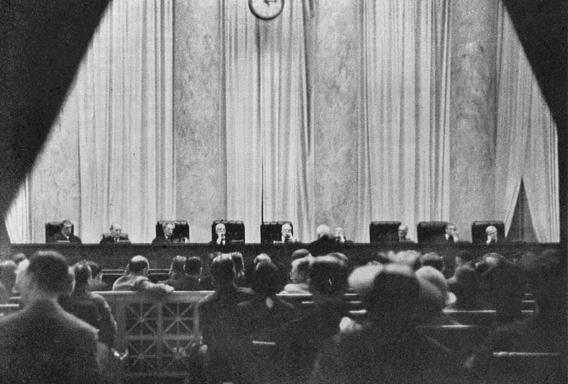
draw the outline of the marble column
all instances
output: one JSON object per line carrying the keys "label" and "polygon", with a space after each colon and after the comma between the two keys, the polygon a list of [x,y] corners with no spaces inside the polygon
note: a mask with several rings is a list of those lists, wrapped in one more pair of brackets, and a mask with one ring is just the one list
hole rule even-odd
{"label": "marble column", "polygon": [[463,240],[471,240],[471,221],[498,218],[494,218],[496,118],[496,55],[498,2],[494,0],[481,0],[473,2],[466,0],[451,0],[451,23],[452,52],[451,61],[450,164],[450,220],[456,224]]}
{"label": "marble column", "polygon": [[174,54],[174,106],[176,181],[176,214],[178,219],[186,219],[190,222],[191,242],[207,242],[211,239],[210,228],[213,219],[223,218],[226,213],[225,198],[226,193],[225,182],[224,138],[222,132],[220,118],[221,82],[220,70],[221,54],[221,42],[219,32],[220,9],[218,1],[204,0],[175,0]]}
{"label": "marble column", "polygon": [[357,149],[357,137],[355,129],[358,124],[358,93],[360,85],[360,42],[358,25],[359,21],[359,2],[350,0],[335,0],[333,1],[319,1],[317,9],[313,79],[315,150],[314,163],[315,200],[315,224],[327,223],[331,226],[343,226],[350,239],[355,237],[355,232],[365,229],[355,228],[354,206],[356,201]]}

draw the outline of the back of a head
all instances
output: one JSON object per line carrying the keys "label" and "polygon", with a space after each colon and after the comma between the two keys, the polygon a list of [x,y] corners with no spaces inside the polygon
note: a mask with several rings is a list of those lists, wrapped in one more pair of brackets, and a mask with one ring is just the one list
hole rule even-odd
{"label": "back of a head", "polygon": [[301,259],[309,255],[311,253],[306,249],[302,248],[294,251],[291,256],[291,260],[292,262],[297,259]]}
{"label": "back of a head", "polygon": [[173,259],[170,268],[170,273],[184,273],[185,271],[186,257],[177,255]]}
{"label": "back of a head", "polygon": [[82,287],[86,287],[89,281],[92,276],[92,272],[90,266],[85,262],[80,262],[73,265],[73,270],[75,277],[75,290]]}
{"label": "back of a head", "polygon": [[421,266],[430,266],[436,269],[441,272],[443,271],[444,267],[444,260],[441,256],[434,252],[430,252],[425,254],[420,257]]}
{"label": "back of a head", "polygon": [[129,273],[138,274],[142,273],[144,270],[149,268],[149,263],[146,257],[145,257],[141,255],[137,255],[137,256],[132,257],[129,263],[128,267],[128,271]]}
{"label": "back of a head", "polygon": [[92,278],[96,278],[101,272],[102,271],[102,267],[97,263],[93,261],[87,261],[86,263],[88,264],[91,270],[91,272]]}
{"label": "back of a head", "polygon": [[212,262],[210,268],[212,276],[218,284],[225,284],[232,283],[235,276],[234,264],[232,259],[229,254],[222,254],[215,257]]}
{"label": "back of a head", "polygon": [[0,282],[9,290],[11,290],[15,283],[16,277],[16,271],[18,267],[14,261],[10,260],[7,260],[0,263]]}
{"label": "back of a head", "polygon": [[281,289],[280,276],[278,268],[271,262],[264,262],[257,265],[254,272],[252,287],[255,292],[259,295],[267,297],[272,296],[279,292]]}
{"label": "back of a head", "polygon": [[342,294],[347,286],[348,269],[346,264],[334,256],[327,255],[316,257],[309,270],[310,286],[310,291],[315,294],[332,295]]}
{"label": "back of a head", "polygon": [[243,256],[241,252],[231,252],[231,257],[233,261],[236,273],[238,274],[244,271],[244,260]]}
{"label": "back of a head", "polygon": [[188,274],[190,274],[195,275],[200,273],[201,272],[202,264],[201,259],[198,257],[192,256],[194,257],[190,257],[186,260],[185,269]]}
{"label": "back of a head", "polygon": [[31,255],[29,265],[25,273],[30,276],[40,290],[52,294],[62,294],[69,291],[73,281],[73,277],[69,270],[68,266],[64,257],[55,251],[39,251]]}
{"label": "back of a head", "polygon": [[378,264],[362,267],[355,269],[349,278],[350,283],[361,296],[363,303],[371,318],[386,320],[391,327],[406,327],[411,325],[416,308],[419,303],[420,287],[414,273],[410,267],[406,265],[393,264],[383,265]]}
{"label": "back of a head", "polygon": [[439,308],[440,310],[448,304],[448,286],[446,280],[441,271],[431,266],[424,266],[416,271],[416,277],[418,280],[421,287],[421,298],[425,301],[429,302]]}
{"label": "back of a head", "polygon": [[272,262],[272,261],[269,255],[265,253],[261,253],[254,258],[253,263],[255,266],[261,263],[268,262]]}

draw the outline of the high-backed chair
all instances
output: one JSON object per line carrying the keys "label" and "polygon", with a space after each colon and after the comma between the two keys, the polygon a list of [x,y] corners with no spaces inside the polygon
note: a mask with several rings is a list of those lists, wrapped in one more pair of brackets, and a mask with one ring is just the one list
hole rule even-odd
{"label": "high-backed chair", "polygon": [[396,221],[372,221],[369,227],[370,239],[370,243],[397,242],[398,240],[398,228],[402,222]]}
{"label": "high-backed chair", "polygon": [[496,227],[498,236],[498,241],[501,242],[505,241],[505,224],[501,221],[474,221],[471,226],[472,239],[472,243],[477,244],[485,243],[487,239],[486,228],[490,226]]}
{"label": "high-backed chair", "polygon": [[221,223],[225,225],[226,233],[225,238],[228,243],[245,243],[245,227],[243,221],[235,221],[218,219],[213,222],[211,228],[212,242],[215,242],[217,238],[215,228],[217,224]]}
{"label": "high-backed chair", "polygon": [[156,237],[163,235],[163,225],[167,223],[173,223],[175,226],[174,231],[172,237],[173,240],[179,242],[189,242],[190,236],[190,228],[188,222],[185,220],[159,220],[156,225]]}
{"label": "high-backed chair", "polygon": [[272,222],[263,222],[260,227],[261,239],[261,243],[271,244],[275,242],[280,242],[282,237],[281,232],[282,225],[289,224],[292,228],[292,234],[294,233],[293,224],[289,221],[274,221]]}
{"label": "high-backed chair", "polygon": [[419,222],[417,226],[417,239],[419,243],[435,243],[440,241],[443,237],[445,233],[447,222],[443,221],[425,221],[423,222]]}
{"label": "high-backed chair", "polygon": [[[52,221],[45,224],[46,243],[50,241],[50,240],[53,236],[61,231],[62,226],[62,222],[60,221]],[[74,225],[72,225],[71,228],[71,234],[74,234]]]}

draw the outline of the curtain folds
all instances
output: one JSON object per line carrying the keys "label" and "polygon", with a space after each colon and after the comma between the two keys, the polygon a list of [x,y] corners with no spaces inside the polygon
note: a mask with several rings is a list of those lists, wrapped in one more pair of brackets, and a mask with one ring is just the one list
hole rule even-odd
{"label": "curtain folds", "polygon": [[358,129],[358,207],[355,213],[360,234],[356,240],[367,241],[361,228],[365,228],[371,220],[400,220],[409,225],[410,235],[415,238],[415,223],[424,220],[447,219],[449,203],[449,67],[449,2],[441,0],[415,1],[380,1],[369,0],[361,2],[362,30],[361,34],[362,68],[360,102],[360,123]]}
{"label": "curtain folds", "polygon": [[498,108],[497,112],[496,175],[496,217],[503,218],[508,233],[518,198],[521,181],[524,181],[525,188],[535,233],[539,242],[559,242],[559,230],[558,163],[556,126],[538,85],[505,7],[501,3],[499,15],[497,86]]}
{"label": "curtain folds", "polygon": [[[62,190],[41,189],[43,197],[35,202],[53,204],[56,216],[33,216],[37,233],[31,235],[19,227],[26,228],[25,222],[15,223],[13,218],[26,207],[20,194],[9,215],[7,222],[12,242],[44,241],[43,223],[68,217],[75,222],[76,233],[87,243],[99,242],[102,232],[108,232],[111,222],[119,221],[133,242],[149,242],[155,235],[156,219],[175,217],[175,167],[173,148],[173,0],[153,1],[125,0],[111,2],[95,34],[56,122],[58,131],[76,134],[75,142],[69,141],[78,159],[77,173],[72,175],[79,187],[72,193],[77,194],[66,201],[58,195],[68,192],[66,188]],[[46,184],[45,166],[37,163],[29,177],[33,183]],[[39,158],[39,162],[55,160],[58,144],[48,141],[43,149],[55,159]],[[68,200],[78,201],[78,211],[71,216],[64,216]],[[69,166],[64,172],[75,172],[74,166]],[[50,139],[62,139],[56,135],[51,135]],[[19,214],[23,220],[28,216]]]}
{"label": "curtain folds", "polygon": [[246,2],[234,0],[220,2],[224,13],[222,29],[224,49],[223,76],[225,84],[224,103],[227,167],[227,218],[243,220],[247,229],[246,241],[258,243],[261,215],[265,221],[289,220],[294,223],[299,239],[308,239],[313,223],[311,208],[312,184],[310,175],[312,167],[311,130],[308,113],[308,94],[306,44],[306,23],[310,22],[308,6],[302,1],[287,2],[282,14],[276,19],[269,22],[258,21],[251,13]]}

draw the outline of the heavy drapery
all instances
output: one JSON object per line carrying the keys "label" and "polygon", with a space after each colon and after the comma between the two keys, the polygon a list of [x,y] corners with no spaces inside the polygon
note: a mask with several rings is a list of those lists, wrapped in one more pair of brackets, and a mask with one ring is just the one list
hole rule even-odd
{"label": "heavy drapery", "polygon": [[496,172],[496,216],[504,221],[508,232],[517,202],[521,183],[524,182],[530,212],[535,233],[539,242],[559,242],[558,169],[557,138],[556,126],[538,85],[506,9],[501,5],[499,16],[497,87],[498,106],[497,115]]}
{"label": "heavy drapery", "polygon": [[246,241],[258,243],[261,215],[265,221],[290,220],[294,223],[297,237],[309,240],[313,225],[311,208],[312,188],[311,172],[312,148],[313,143],[308,113],[308,92],[306,46],[306,30],[310,19],[308,2],[290,0],[278,18],[269,22],[262,22],[254,18],[248,8],[247,2],[232,0],[222,2],[222,23],[224,99],[224,119],[226,139],[227,179],[227,218],[243,220],[247,229]]}
{"label": "heavy drapery", "polygon": [[[354,216],[357,228],[365,228],[371,220],[399,220],[408,225],[411,237],[416,239],[415,223],[424,220],[440,220],[448,218],[449,198],[449,88],[450,50],[449,31],[449,2],[442,0],[414,1],[379,1],[370,0],[361,2],[362,28],[361,32],[362,70],[360,100],[360,123],[358,129],[358,206]],[[357,241],[367,241],[366,234],[359,229]]]}
{"label": "heavy drapery", "polygon": [[[172,112],[173,0],[149,1],[128,0],[111,2],[85,56],[53,130],[52,139],[63,139],[56,132],[63,131],[65,136],[74,135],[67,150],[77,153],[71,158],[79,163],[61,169],[63,173],[70,172],[78,185],[77,196],[60,197],[68,191],[50,187],[41,164],[37,164],[29,176],[32,184],[44,183],[40,198],[20,193],[7,220],[13,242],[26,241],[43,242],[43,222],[64,219],[65,206],[70,200],[77,199],[79,212],[67,217],[75,221],[75,232],[86,242],[97,242],[113,221],[119,221],[134,242],[146,242],[154,236],[156,219],[173,217],[175,212],[175,192]],[[23,211],[30,200],[53,205],[59,216],[44,216],[32,215],[37,233],[30,235],[18,227],[25,225],[27,214]],[[43,151],[55,157],[59,143],[48,140]],[[69,176],[58,174],[53,177]]]}
{"label": "heavy drapery", "polygon": [[[324,56],[313,53],[335,37],[316,35],[318,1],[287,1],[283,13],[275,20],[263,23],[252,16],[245,1],[218,0],[220,61],[209,73],[219,77],[219,142],[187,141],[211,148],[211,153],[222,153],[214,172],[226,183],[218,189],[225,200],[222,217],[246,222],[247,242],[258,242],[260,220],[292,220],[298,238],[311,242],[318,212],[343,208],[340,221],[329,223],[343,225],[352,240],[368,241],[368,223],[373,220],[399,220],[409,225],[411,238],[416,238],[415,225],[420,220],[448,220],[451,167],[449,156],[450,58],[449,0],[364,0],[351,6],[358,11],[356,31],[349,53],[358,52],[360,65],[337,67],[341,81],[317,88],[318,69],[326,65]],[[186,47],[173,39],[173,0],[159,1],[113,1],[98,30],[43,151],[5,220],[13,242],[44,241],[43,223],[67,217],[75,222],[77,234],[86,242],[96,242],[112,221],[120,221],[134,242],[150,242],[157,219],[192,219],[191,214],[176,211],[176,191],[193,188],[191,178],[176,176],[173,114],[183,112],[174,105],[173,94],[173,49]],[[501,10],[499,31],[498,96],[495,216],[510,225],[521,179],[525,184],[535,231],[540,241],[558,241],[558,178],[555,127],[506,13]],[[348,126],[358,144],[342,148],[341,156],[355,158],[333,180],[314,171],[329,164],[324,161],[316,167],[318,151],[333,151],[334,141],[315,136],[315,132],[324,132],[321,116],[314,117],[312,99],[316,97],[321,105],[347,101],[327,93],[349,81],[359,90],[348,109],[359,123]],[[339,190],[323,207],[313,189],[317,181],[318,191]],[[208,230],[200,230],[192,242],[208,242]],[[192,127],[178,127],[177,134],[189,135]],[[354,183],[345,196],[341,184]],[[200,148],[192,153],[202,153],[209,148]]]}

